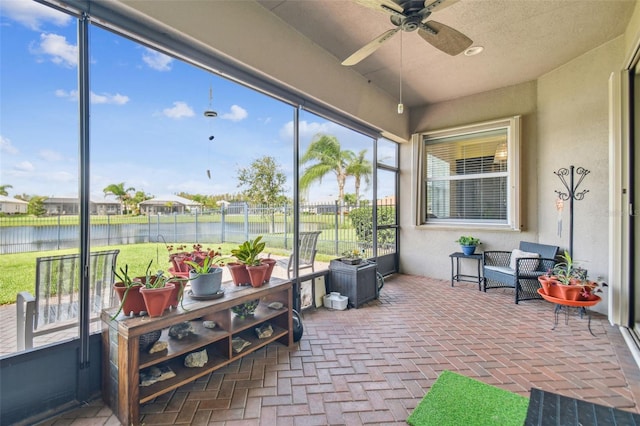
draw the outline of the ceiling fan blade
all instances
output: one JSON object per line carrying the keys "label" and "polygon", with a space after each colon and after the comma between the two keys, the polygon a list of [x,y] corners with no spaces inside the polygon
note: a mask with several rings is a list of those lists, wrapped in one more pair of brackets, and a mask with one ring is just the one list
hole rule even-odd
{"label": "ceiling fan blade", "polygon": [[468,37],[460,32],[444,24],[434,21],[429,21],[426,23],[422,24],[418,30],[418,34],[426,41],[440,50],[450,55],[454,56],[459,54],[472,45],[473,41]]}
{"label": "ceiling fan blade", "polygon": [[[387,8],[403,14],[403,8],[392,0],[355,0],[355,2],[364,6],[375,10],[384,11],[389,11],[382,7],[384,6]],[[458,1],[454,0],[452,1]]]}
{"label": "ceiling fan blade", "polygon": [[366,45],[354,53],[342,62],[342,65],[346,66],[350,66],[354,65],[358,63],[370,55],[376,50],[385,42],[388,40],[396,33],[400,30],[400,27],[396,27],[398,28],[388,30],[379,36],[374,39]]}
{"label": "ceiling fan blade", "polygon": [[433,13],[434,12],[441,10],[452,5],[456,3],[460,0],[437,0],[433,1],[427,0],[425,2],[425,7],[428,11]]}

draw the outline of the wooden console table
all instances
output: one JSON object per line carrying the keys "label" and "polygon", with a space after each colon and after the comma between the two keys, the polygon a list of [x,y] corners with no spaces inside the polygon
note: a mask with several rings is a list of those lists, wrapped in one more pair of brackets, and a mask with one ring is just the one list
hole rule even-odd
{"label": "wooden console table", "polygon": [[[183,308],[167,311],[160,317],[126,317],[122,315],[114,320],[110,320],[117,309],[104,310],[101,317],[103,324],[103,366],[102,370],[103,398],[124,425],[140,425],[139,410],[140,405],[224,366],[275,341],[288,346],[293,346],[292,319],[293,288],[291,281],[273,278],[270,282],[258,288],[223,285],[224,297],[216,300],[196,301],[185,295]],[[143,387],[139,386],[141,370],[160,365],[170,367],[175,377]],[[139,349],[140,335],[162,329],[161,340],[168,341],[168,349],[152,354]],[[260,303],[253,317],[240,319],[230,311],[233,306],[260,298]],[[168,327],[190,320],[196,332],[180,340],[168,338]],[[183,365],[186,355],[207,348],[208,363],[200,368],[188,368]],[[273,331],[271,337],[259,339],[253,329],[266,322],[272,325]],[[238,353],[233,353],[232,342],[233,337],[241,337],[252,344]],[[206,320],[215,321],[217,325],[214,329],[205,328],[202,323]],[[271,309],[266,305],[278,301],[285,306],[280,309]]]}

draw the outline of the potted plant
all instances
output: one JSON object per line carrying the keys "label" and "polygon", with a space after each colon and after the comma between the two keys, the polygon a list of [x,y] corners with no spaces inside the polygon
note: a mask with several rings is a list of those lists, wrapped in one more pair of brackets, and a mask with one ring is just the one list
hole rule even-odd
{"label": "potted plant", "polygon": [[165,310],[169,307],[171,295],[176,285],[171,281],[172,277],[164,275],[163,271],[159,271],[155,274],[150,274],[149,271],[151,263],[150,263],[144,278],[143,286],[140,290],[145,303],[147,313],[152,317],[161,316]]}
{"label": "potted plant", "polygon": [[356,250],[358,249],[354,249],[352,250],[348,250],[342,253],[342,257],[340,259],[342,262],[347,264],[354,265],[360,264],[362,260],[360,251]]}
{"label": "potted plant", "polygon": [[479,239],[475,237],[471,236],[460,236],[456,241],[461,247],[463,253],[468,256],[474,254],[477,246],[481,243]]}
{"label": "potted plant", "polygon": [[[257,239],[245,241],[236,248],[231,250],[231,254],[236,258],[238,262],[228,264],[230,270],[235,284],[239,285],[247,283],[246,278],[250,282],[253,287],[259,287],[264,283],[267,270],[270,265],[263,264],[259,256],[267,245],[262,241],[262,235],[255,238]],[[243,266],[246,270],[246,276],[242,273]]]}
{"label": "potted plant", "polygon": [[174,248],[173,244],[166,246],[169,253],[169,260],[172,265],[169,269],[169,272],[174,275],[188,278],[190,267],[186,262],[194,262],[202,265],[206,257],[219,256],[221,252],[208,249],[203,249],[202,245],[197,243],[192,245],[192,251],[186,251],[186,245],[180,245]]}
{"label": "potted plant", "polygon": [[588,275],[587,270],[576,265],[568,251],[564,251],[564,253],[561,257],[562,261],[555,264],[553,268],[544,275],[538,278],[546,295],[560,299],[578,301],[583,300],[589,300],[593,298],[593,293],[602,291],[598,287],[597,283],[588,280]]}
{"label": "potted plant", "polygon": [[216,294],[220,291],[222,279],[222,268],[218,267],[217,262],[220,262],[224,259],[216,254],[218,253],[212,250],[204,258],[200,263],[194,260],[187,260],[183,262],[189,267],[189,280],[192,292],[194,296],[201,297],[211,296]]}
{"label": "potted plant", "polygon": [[[123,310],[126,316],[132,314],[137,315],[146,310],[145,309],[144,299],[140,293],[140,290],[143,285],[140,281],[136,280],[129,275],[128,263],[124,268],[120,267],[119,272],[114,269],[114,274],[119,281],[114,284],[114,288],[120,300],[120,304],[117,312],[112,317],[114,320]],[[147,268],[147,272],[151,265],[151,261]]]}

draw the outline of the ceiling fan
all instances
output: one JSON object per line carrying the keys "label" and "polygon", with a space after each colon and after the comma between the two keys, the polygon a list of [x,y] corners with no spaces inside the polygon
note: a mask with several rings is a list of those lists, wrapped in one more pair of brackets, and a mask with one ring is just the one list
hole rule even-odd
{"label": "ceiling fan", "polygon": [[472,44],[472,40],[460,32],[442,23],[427,19],[434,12],[457,2],[459,0],[436,0],[432,2],[421,0],[354,0],[358,3],[371,8],[389,13],[391,22],[396,28],[388,30],[377,37],[343,61],[341,65],[350,66],[355,65],[370,55],[399,31],[412,32],[417,30],[419,35],[426,41],[438,49],[452,56],[460,54]]}

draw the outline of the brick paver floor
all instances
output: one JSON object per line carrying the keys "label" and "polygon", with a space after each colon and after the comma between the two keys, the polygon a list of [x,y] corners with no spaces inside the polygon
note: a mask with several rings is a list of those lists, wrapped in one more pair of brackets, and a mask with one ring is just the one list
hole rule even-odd
{"label": "brick paver floor", "polygon": [[[543,301],[529,301],[514,305],[512,290],[491,290],[487,293],[479,292],[474,284],[458,284],[452,289],[448,281],[399,274],[387,280],[379,299],[357,309],[332,311],[321,308],[304,314],[304,336],[293,348],[273,344],[198,380],[143,405],[141,421],[146,425],[182,424],[187,425],[323,425],[402,424],[443,370],[451,370],[528,397],[531,386],[574,397],[639,413],[640,373],[618,329],[610,325],[604,316],[593,313],[591,326],[596,336],[589,335],[586,320],[573,315],[566,325],[563,320],[552,332],[553,305]],[[43,423],[47,425],[119,425],[117,419],[101,401],[92,401],[85,406]]]}

